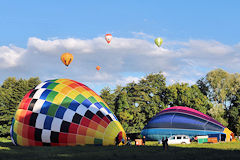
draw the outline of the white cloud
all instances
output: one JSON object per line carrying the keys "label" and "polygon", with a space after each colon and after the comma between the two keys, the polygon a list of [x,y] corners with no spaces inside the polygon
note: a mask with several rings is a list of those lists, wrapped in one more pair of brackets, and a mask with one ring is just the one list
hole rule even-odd
{"label": "white cloud", "polygon": [[146,34],[147,33],[141,32],[132,32],[133,35],[138,38],[140,37],[141,38],[146,38],[153,39],[154,37],[154,36]]}
{"label": "white cloud", "polygon": [[8,46],[1,46],[0,49],[0,59],[1,63],[0,64],[0,68],[5,68],[14,67],[20,64],[21,63],[20,59],[22,55],[23,56],[25,52],[25,49],[20,48],[12,45]]}
{"label": "white cloud", "polygon": [[[100,83],[104,84],[108,83],[112,85],[117,84],[123,85],[133,81],[138,82],[141,77],[129,75],[124,75],[125,72],[132,73],[143,73],[146,75],[150,73],[162,71],[169,82],[184,82],[193,83],[211,70],[217,68],[222,68],[230,72],[239,72],[240,64],[240,43],[231,46],[212,40],[193,40],[178,42],[180,41],[167,41],[159,48],[152,42],[144,39],[128,38],[123,38],[113,37],[112,42],[108,45],[103,37],[98,37],[86,40],[73,38],[63,39],[52,38],[47,40],[43,40],[35,37],[31,37],[28,42],[28,46],[26,49],[13,46],[0,46],[0,68],[8,68],[2,74],[0,81],[2,81],[8,77],[16,75],[23,78],[27,77],[38,76],[43,80],[50,78],[68,78],[87,83],[92,84]],[[74,55],[74,59],[67,70],[60,60],[60,55],[65,52],[69,52]],[[99,72],[94,68],[98,65],[102,66]],[[139,35],[145,36],[145,33],[140,32]]]}
{"label": "white cloud", "polygon": [[128,76],[129,77],[124,77],[121,79],[117,80],[116,84],[118,85],[125,86],[126,84],[134,82],[137,83],[142,79],[138,77]]}
{"label": "white cloud", "polygon": [[226,45],[225,45],[219,42],[212,40],[205,41],[203,40],[191,40],[187,43],[185,43],[185,46],[188,48],[185,50],[192,51],[187,53],[194,55],[195,55],[199,53],[200,52],[202,52],[203,53],[199,55],[201,56],[208,54],[208,55],[219,56],[231,53],[235,50],[230,46]]}
{"label": "white cloud", "polygon": [[89,53],[93,52],[93,48],[94,42],[97,40],[88,41],[90,40],[72,39],[74,38],[62,39],[46,40],[42,40],[34,37],[30,37],[28,41],[28,49],[39,53],[40,52],[50,54],[58,54],[59,52],[70,51],[74,51],[76,50],[78,54],[85,53]]}

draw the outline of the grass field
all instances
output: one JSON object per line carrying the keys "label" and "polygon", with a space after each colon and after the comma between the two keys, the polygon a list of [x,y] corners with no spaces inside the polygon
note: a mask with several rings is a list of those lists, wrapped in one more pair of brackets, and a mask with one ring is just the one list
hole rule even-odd
{"label": "grass field", "polygon": [[57,160],[61,159],[68,160],[105,160],[133,160],[137,159],[141,160],[160,159],[166,160],[179,159],[194,159],[198,160],[207,159],[214,159],[218,160],[225,159],[229,160],[236,159],[240,160],[240,142],[235,142],[212,144],[199,144],[195,143],[188,145],[170,145],[168,150],[166,151],[163,150],[162,145],[157,144],[157,142],[147,142],[145,146],[123,146],[119,147],[115,146],[94,146],[56,147],[25,147],[15,146],[8,140],[4,139],[0,139],[0,159],[13,160],[35,160],[52,159]]}

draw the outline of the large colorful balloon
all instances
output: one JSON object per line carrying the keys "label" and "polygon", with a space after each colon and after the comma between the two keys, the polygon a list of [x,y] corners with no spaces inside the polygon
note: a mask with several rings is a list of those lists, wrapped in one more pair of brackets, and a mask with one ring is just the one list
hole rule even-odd
{"label": "large colorful balloon", "polygon": [[110,43],[112,39],[112,35],[110,34],[106,34],[105,36],[105,40],[106,40],[108,44]]}
{"label": "large colorful balloon", "polygon": [[68,67],[72,61],[73,59],[73,55],[70,53],[63,53],[61,56],[61,61]]}
{"label": "large colorful balloon", "polygon": [[99,71],[101,68],[102,67],[98,66],[95,68]]}
{"label": "large colorful balloon", "polygon": [[215,120],[211,117],[191,108],[179,106],[175,106],[177,107],[171,107],[163,110],[159,112],[156,116],[152,118],[144,128],[141,133],[144,137],[145,135],[147,139],[152,140],[159,140],[163,138],[161,137],[168,137],[174,135],[188,135],[191,137],[201,135],[214,135],[218,137],[218,139],[229,141],[231,136],[234,137],[234,134],[227,128],[222,125],[222,124]]}
{"label": "large colorful balloon", "polygon": [[155,44],[159,47],[160,47],[163,41],[162,38],[159,37],[155,39]]}
{"label": "large colorful balloon", "polygon": [[93,91],[81,83],[68,79],[57,79],[55,80],[50,80],[43,82],[27,93],[20,103],[12,122],[11,131],[11,139],[14,144],[24,146],[50,146],[83,145],[87,144],[102,145],[115,145],[115,139],[120,139],[124,138],[126,143],[126,135],[120,123],[104,101]]}

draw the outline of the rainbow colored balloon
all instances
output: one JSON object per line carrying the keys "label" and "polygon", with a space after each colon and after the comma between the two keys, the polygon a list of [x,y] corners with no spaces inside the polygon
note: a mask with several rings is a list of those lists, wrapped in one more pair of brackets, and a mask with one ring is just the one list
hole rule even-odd
{"label": "rainbow colored balloon", "polygon": [[124,139],[126,143],[126,135],[121,125],[115,116],[110,110],[106,103],[93,91],[83,84],[69,79],[58,79],[54,80],[49,80],[40,84],[26,94],[19,105],[12,123],[11,130],[11,139],[14,144],[22,146],[57,146],[94,144],[95,145],[114,145],[116,137],[119,139]]}

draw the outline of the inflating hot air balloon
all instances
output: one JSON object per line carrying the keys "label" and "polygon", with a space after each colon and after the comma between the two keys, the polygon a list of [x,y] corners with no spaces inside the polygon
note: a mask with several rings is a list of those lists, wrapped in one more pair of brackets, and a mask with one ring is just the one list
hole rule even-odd
{"label": "inflating hot air balloon", "polygon": [[197,136],[200,135],[205,135],[217,137],[218,141],[230,141],[231,137],[235,137],[234,136],[233,132],[211,117],[191,108],[179,106],[174,106],[176,107],[171,107],[163,110],[158,113],[157,115],[152,118],[144,128],[141,133],[144,137],[145,135],[148,140],[159,140],[163,138],[161,137],[169,137],[173,135],[187,135],[191,137]]}
{"label": "inflating hot air balloon", "polygon": [[106,34],[105,36],[105,40],[106,40],[108,44],[110,43],[112,39],[112,35],[110,34]]}
{"label": "inflating hot air balloon", "polygon": [[115,145],[115,139],[124,139],[126,143],[126,135],[121,125],[113,113],[99,95],[83,84],[69,79],[57,79],[46,81],[40,84],[26,94],[20,103],[13,120],[10,133],[12,141],[14,144],[22,146],[62,146],[71,145],[69,146],[90,144],[97,145]]}
{"label": "inflating hot air balloon", "polygon": [[70,53],[63,53],[61,56],[61,60],[67,67],[68,69],[68,67],[72,61],[73,59],[73,55]]}
{"label": "inflating hot air balloon", "polygon": [[162,38],[159,37],[155,39],[155,44],[159,47],[160,47],[163,41]]}
{"label": "inflating hot air balloon", "polygon": [[99,71],[101,68],[102,67],[98,66],[95,68]]}

